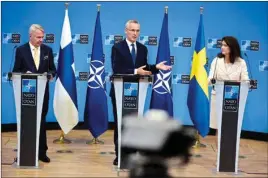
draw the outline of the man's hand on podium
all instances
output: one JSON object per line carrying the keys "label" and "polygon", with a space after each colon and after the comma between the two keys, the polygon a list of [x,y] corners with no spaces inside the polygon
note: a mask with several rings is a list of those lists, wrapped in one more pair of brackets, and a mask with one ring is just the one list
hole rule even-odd
{"label": "man's hand on podium", "polygon": [[27,71],[26,73],[33,73],[31,71]]}
{"label": "man's hand on podium", "polygon": [[147,66],[146,65],[139,67],[137,70],[137,74],[142,75],[151,75],[152,73],[153,72],[149,71],[143,69]]}

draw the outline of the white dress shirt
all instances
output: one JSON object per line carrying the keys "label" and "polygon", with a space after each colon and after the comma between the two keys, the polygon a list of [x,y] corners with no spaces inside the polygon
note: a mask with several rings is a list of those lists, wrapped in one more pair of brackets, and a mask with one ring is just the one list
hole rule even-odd
{"label": "white dress shirt", "polygon": [[[132,42],[130,42],[127,38],[126,41],[129,48],[130,54],[132,50],[132,45],[131,47]],[[132,44],[134,44],[135,52],[136,56],[137,54],[137,46],[136,41]],[[137,74],[137,69],[134,69],[134,74]]]}

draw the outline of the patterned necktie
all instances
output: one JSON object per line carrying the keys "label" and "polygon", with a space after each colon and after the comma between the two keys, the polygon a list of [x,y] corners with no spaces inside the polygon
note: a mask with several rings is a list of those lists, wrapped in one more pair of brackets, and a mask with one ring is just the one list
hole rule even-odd
{"label": "patterned necktie", "polygon": [[38,58],[38,48],[34,48],[34,60],[37,70],[39,67],[40,60]]}
{"label": "patterned necktie", "polygon": [[134,44],[132,42],[131,46],[132,46],[131,54],[134,65],[135,65],[136,55]]}

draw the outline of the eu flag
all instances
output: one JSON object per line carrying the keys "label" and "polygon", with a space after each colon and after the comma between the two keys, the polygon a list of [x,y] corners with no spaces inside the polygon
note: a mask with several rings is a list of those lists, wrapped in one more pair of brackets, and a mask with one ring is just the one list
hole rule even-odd
{"label": "eu flag", "polygon": [[[172,94],[170,81],[171,75],[171,70],[167,71],[165,71],[159,70],[159,73],[154,75],[154,81],[152,94],[150,106],[150,109],[159,109],[167,111],[172,118],[173,114],[173,107]],[[166,65],[171,65],[170,54],[169,36],[168,31],[168,14],[167,11],[164,15],[160,37],[156,62],[157,64],[161,62],[166,61]]]}
{"label": "eu flag", "polygon": [[205,136],[209,133],[209,108],[208,85],[207,79],[206,58],[206,53],[204,33],[203,22],[203,14],[200,15],[200,20],[197,35],[194,53],[193,55],[192,66],[190,77],[190,80],[188,94],[187,103],[191,119],[195,127],[203,138]]}
{"label": "eu flag", "polygon": [[96,138],[106,131],[108,128],[108,114],[107,99],[105,83],[104,57],[103,53],[102,36],[100,20],[100,11],[98,11],[96,20],[94,36],[93,42],[92,53],[90,64],[87,91],[86,97],[86,101],[84,113],[84,118],[85,122],[88,121],[88,127],[90,131],[94,138]]}

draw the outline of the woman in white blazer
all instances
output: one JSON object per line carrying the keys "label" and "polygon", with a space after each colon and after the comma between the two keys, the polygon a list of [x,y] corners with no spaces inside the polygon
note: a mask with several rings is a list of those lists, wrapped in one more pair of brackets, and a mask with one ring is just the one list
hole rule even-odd
{"label": "woman in white blazer", "polygon": [[[208,80],[209,85],[212,85],[211,81],[212,79],[219,80],[234,80],[236,81],[249,80],[246,63],[241,57],[241,52],[239,44],[236,38],[235,38],[231,36],[227,36],[222,38],[222,42],[221,51],[213,60],[210,68]],[[210,128],[217,129],[216,107],[216,96],[217,92],[213,86],[213,88],[211,92],[210,115]]]}

